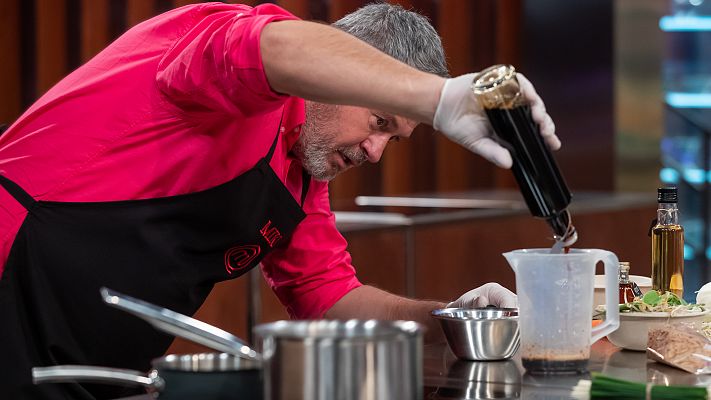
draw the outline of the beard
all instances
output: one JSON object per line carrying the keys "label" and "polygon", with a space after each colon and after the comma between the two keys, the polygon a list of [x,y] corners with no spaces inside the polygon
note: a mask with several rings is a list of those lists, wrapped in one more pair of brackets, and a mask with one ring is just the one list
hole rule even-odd
{"label": "beard", "polygon": [[293,150],[300,159],[303,167],[314,179],[321,181],[330,181],[342,171],[338,163],[333,160],[334,154],[339,153],[353,166],[357,166],[366,161],[367,157],[359,145],[339,147],[336,144],[340,106],[307,101],[305,105],[306,113],[306,120],[303,126],[298,140],[294,146]]}

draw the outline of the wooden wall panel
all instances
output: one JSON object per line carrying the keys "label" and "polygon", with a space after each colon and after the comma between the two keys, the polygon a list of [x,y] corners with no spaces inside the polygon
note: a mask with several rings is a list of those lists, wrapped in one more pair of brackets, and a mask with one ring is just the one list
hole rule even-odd
{"label": "wooden wall panel", "polygon": [[520,53],[521,49],[522,15],[522,0],[500,0],[496,2],[496,22],[494,28],[496,33],[494,35],[496,48],[495,63],[500,63],[511,64],[515,66],[520,65],[521,59]]}
{"label": "wooden wall panel", "polygon": [[345,15],[356,10],[364,5],[368,3],[368,1],[362,0],[331,0],[328,12],[328,22],[333,22],[339,19]]}
{"label": "wooden wall panel", "polygon": [[102,50],[109,43],[109,27],[108,23],[109,13],[109,7],[108,0],[82,0],[81,5],[81,25],[82,29],[81,42],[81,55],[83,63],[87,61]]}
{"label": "wooden wall panel", "polygon": [[[523,15],[522,8],[522,0],[500,0],[496,2],[495,49],[494,59],[491,64],[510,64],[520,69],[521,61],[521,40],[522,30],[521,28]],[[492,178],[491,185],[498,188],[517,188],[516,183],[512,173],[508,170],[489,167]]]}
{"label": "wooden wall panel", "polygon": [[354,198],[359,195],[377,195],[381,193],[381,175],[382,169],[381,164],[373,164],[365,162],[362,166],[347,171],[340,175],[329,184],[329,189],[331,196],[331,203],[333,208],[339,210],[356,210]]}
{"label": "wooden wall panel", "polygon": [[394,142],[389,144],[386,149],[381,160],[382,179],[380,191],[382,195],[389,196],[405,195],[414,191],[414,179],[415,165],[418,161],[414,156],[415,146],[411,140],[403,140],[400,142]]}
{"label": "wooden wall panel", "polygon": [[296,16],[302,19],[307,20],[311,19],[310,1],[306,0],[278,0],[276,3],[283,8],[287,10]]}
{"label": "wooden wall panel", "polygon": [[174,8],[174,4],[173,0],[153,0],[154,8],[154,12],[155,14],[159,14],[165,12],[166,12]]}
{"label": "wooden wall panel", "polygon": [[15,120],[20,113],[21,109],[21,90],[20,81],[21,77],[20,64],[20,50],[21,42],[20,31],[19,4],[21,0],[4,0],[0,2],[0,54],[4,55],[0,73],[0,124],[6,123],[8,124]]}
{"label": "wooden wall panel", "polygon": [[[549,247],[552,243],[549,229],[544,222],[523,214],[517,216],[492,218],[420,228],[416,232],[415,242],[417,266],[416,297],[445,300],[487,282],[496,281],[512,290],[515,288],[515,275],[501,254],[514,249]],[[632,273],[650,277],[650,243],[646,233],[650,219],[654,214],[654,205],[614,211],[603,211],[574,214],[575,225],[580,235],[576,248],[599,248],[615,252],[621,260],[630,262]]]}
{"label": "wooden wall panel", "polygon": [[36,0],[37,40],[36,54],[37,68],[36,86],[38,95],[41,95],[66,75],[67,71],[67,48],[66,3],[62,0]]}
{"label": "wooden wall panel", "polygon": [[189,4],[193,4],[202,2],[204,1],[198,0],[174,0],[173,3],[173,4],[175,8],[184,6]]}
{"label": "wooden wall panel", "polygon": [[36,87],[36,72],[37,68],[36,55],[36,41],[37,41],[35,5],[35,1],[21,1],[19,7],[19,21],[20,47],[19,55],[20,69],[21,108],[26,108],[37,98]]}
{"label": "wooden wall panel", "polygon": [[[436,191],[436,170],[434,167],[436,164],[436,147],[434,144],[438,133],[429,125],[422,124],[415,129],[410,140],[412,151],[410,155],[413,161],[411,175],[410,177],[413,183],[411,193],[432,193]],[[384,194],[388,193],[384,185]]]}
{"label": "wooden wall panel", "polygon": [[154,5],[152,1],[142,0],[126,0],[126,23],[127,27],[131,27],[150,18],[155,15],[154,9]]}
{"label": "wooden wall panel", "polygon": [[[474,65],[478,54],[490,54],[490,49],[475,45],[475,32],[480,33],[476,38],[477,43],[490,39],[490,35],[485,32],[483,27],[487,26],[487,18],[492,7],[489,1],[475,2],[467,0],[450,0],[439,4],[437,28],[442,38],[443,45],[449,62],[450,74],[456,76],[477,70]],[[456,191],[474,187],[480,187],[485,185],[475,185],[476,179],[481,180],[489,177],[490,167],[480,159],[473,155],[469,151],[440,135],[436,139],[435,145],[436,149],[436,191]]]}
{"label": "wooden wall panel", "polygon": [[260,322],[270,322],[280,320],[288,320],[289,316],[284,307],[263,278],[261,280],[261,285],[260,289],[262,306]]}
{"label": "wooden wall panel", "polygon": [[259,0],[228,0],[230,1],[226,1],[226,3],[236,3],[243,4],[251,6],[254,6],[259,4],[263,2]]}
{"label": "wooden wall panel", "polygon": [[395,294],[406,295],[406,273],[405,269],[406,259],[405,229],[384,229],[379,231],[369,232],[357,232],[347,235],[348,243],[348,248],[353,260],[353,264],[356,269],[358,278],[362,283],[372,285]]}

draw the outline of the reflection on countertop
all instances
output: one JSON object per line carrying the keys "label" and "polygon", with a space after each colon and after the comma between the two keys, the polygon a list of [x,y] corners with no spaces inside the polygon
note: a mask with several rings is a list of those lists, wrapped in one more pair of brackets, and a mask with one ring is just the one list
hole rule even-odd
{"label": "reflection on countertop", "polygon": [[[424,400],[500,399],[551,400],[586,399],[573,393],[573,388],[583,379],[589,380],[591,374],[551,376],[532,376],[525,373],[517,353],[511,360],[483,362],[467,361],[457,359],[446,344],[426,345],[423,352]],[[706,386],[711,385],[711,376],[705,375],[697,376],[671,367],[647,360],[646,353],[619,349],[603,338],[592,346],[589,371],[600,372],[612,377],[637,382],[648,382],[660,385],[683,385]],[[149,400],[153,398],[149,395],[122,399],[125,400]]]}
{"label": "reflection on countertop", "polygon": [[[590,380],[590,374],[553,376],[533,376],[526,374],[521,364],[518,354],[510,360],[503,361],[481,362],[458,360],[445,344],[425,346],[424,357],[424,369],[425,399],[564,399],[581,399],[573,394],[573,388],[583,379]],[[619,349],[603,338],[592,346],[589,371],[600,372],[612,377],[637,382],[648,382],[660,385],[683,385],[706,386],[711,385],[711,376],[705,375],[697,376],[671,367],[647,360],[646,353]]]}

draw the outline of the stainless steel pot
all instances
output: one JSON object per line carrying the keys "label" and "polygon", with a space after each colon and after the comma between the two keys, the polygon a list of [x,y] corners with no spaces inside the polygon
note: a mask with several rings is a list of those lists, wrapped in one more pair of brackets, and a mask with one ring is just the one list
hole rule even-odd
{"label": "stainless steel pot", "polygon": [[281,321],[256,326],[253,331],[260,341],[264,373],[264,399],[271,400],[419,400],[423,396],[422,373],[422,327],[413,321],[334,321],[321,320],[317,321]]}
{"label": "stainless steel pot", "polygon": [[185,400],[206,399],[215,400],[262,399],[261,363],[255,360],[247,359],[224,353],[203,353],[199,354],[170,355],[156,359],[151,363],[154,369],[146,375],[134,370],[87,366],[68,365],[32,368],[34,384],[66,382],[85,382],[132,386],[142,386],[162,400]]}
{"label": "stainless steel pot", "polygon": [[129,296],[102,287],[101,292],[103,300],[109,305],[133,314],[145,320],[157,329],[210,347],[224,353],[208,353],[181,355],[170,355],[155,359],[152,363],[153,369],[147,376],[133,370],[77,365],[65,365],[46,367],[36,367],[32,369],[34,384],[61,382],[88,382],[143,386],[156,395],[160,394],[161,399],[180,400],[208,399],[215,400],[242,399],[261,400],[263,388],[260,355],[250,348],[238,338],[228,332],[195,319]]}

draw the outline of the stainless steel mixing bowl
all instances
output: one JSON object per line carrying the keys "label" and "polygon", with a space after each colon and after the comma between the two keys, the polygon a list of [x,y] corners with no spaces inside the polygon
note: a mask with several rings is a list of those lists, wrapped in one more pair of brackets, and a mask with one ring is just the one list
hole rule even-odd
{"label": "stainless steel mixing bowl", "polygon": [[517,309],[495,308],[477,308],[473,309],[455,308],[447,308],[432,311],[432,316],[439,320],[452,352],[460,359],[471,360],[501,360],[511,358],[519,347],[520,338]]}

